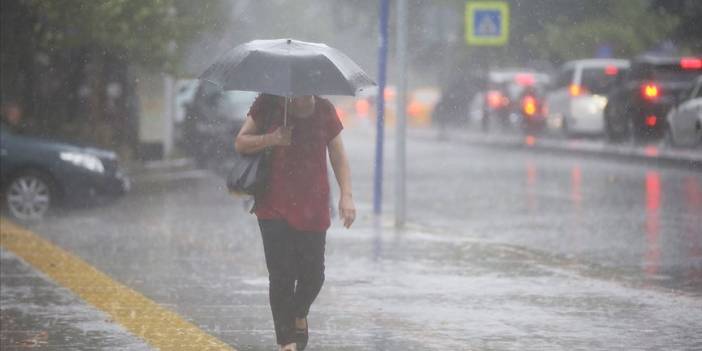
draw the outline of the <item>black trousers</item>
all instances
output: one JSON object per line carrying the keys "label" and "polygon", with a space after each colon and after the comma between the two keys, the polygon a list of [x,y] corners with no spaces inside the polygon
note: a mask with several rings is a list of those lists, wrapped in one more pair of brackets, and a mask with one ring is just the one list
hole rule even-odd
{"label": "black trousers", "polygon": [[309,312],[310,307],[320,291],[324,281],[324,257],[326,237],[326,232],[303,232],[293,229],[284,220],[259,220],[259,226],[261,230],[267,267],[269,272],[269,297],[275,328],[277,343],[283,345],[294,342],[295,332],[295,318],[305,318]]}

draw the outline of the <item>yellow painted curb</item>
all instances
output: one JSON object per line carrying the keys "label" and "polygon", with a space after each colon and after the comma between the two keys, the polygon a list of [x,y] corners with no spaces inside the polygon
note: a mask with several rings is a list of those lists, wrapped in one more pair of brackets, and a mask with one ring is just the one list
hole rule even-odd
{"label": "yellow painted curb", "polygon": [[152,346],[161,350],[220,350],[237,351],[171,311],[133,290],[117,282],[79,258],[45,240],[28,230],[20,227],[6,219],[0,217],[0,246],[14,253],[61,285],[71,290],[83,300],[108,314],[115,322],[123,326],[132,333],[143,339]]}

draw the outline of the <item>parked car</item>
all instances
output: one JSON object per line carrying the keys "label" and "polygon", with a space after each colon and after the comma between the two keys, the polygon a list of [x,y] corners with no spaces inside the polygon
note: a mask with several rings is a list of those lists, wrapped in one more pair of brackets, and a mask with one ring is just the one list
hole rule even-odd
{"label": "parked car", "polygon": [[692,89],[687,94],[683,94],[678,105],[670,110],[666,117],[667,122],[669,127],[666,130],[666,139],[671,146],[698,147],[702,146],[702,74],[696,79]]}
{"label": "parked car", "polygon": [[181,139],[179,143],[188,154],[195,159],[197,163],[203,166],[211,162],[218,163],[235,155],[234,138],[243,124],[248,110],[256,97],[258,93],[245,91],[222,91],[211,83],[201,82],[198,87],[193,99],[186,107],[186,116],[183,122]]}
{"label": "parked car", "polygon": [[631,137],[635,140],[654,140],[662,138],[668,126],[665,117],[668,112],[674,105],[679,94],[690,89],[694,80],[702,71],[702,58],[696,57],[663,57],[646,55],[638,57],[632,61],[631,71],[624,77],[618,80],[609,97],[605,112],[606,130],[608,138],[613,141],[620,141]]}
{"label": "parked car", "polygon": [[[483,97],[482,107],[481,124],[484,131],[490,130],[494,124],[504,129],[510,129],[514,127],[520,127],[526,130],[534,131],[538,130],[544,125],[543,121],[542,104],[544,91],[550,80],[548,74],[527,68],[509,68],[490,71],[487,76],[486,91],[475,95]],[[470,104],[469,110],[475,110],[475,97]]]}
{"label": "parked car", "polygon": [[617,79],[623,75],[629,69],[629,61],[621,59],[582,59],[565,63],[561,68],[546,96],[545,102],[548,122],[553,128],[561,130],[565,135],[580,134],[602,134],[604,130],[604,123],[603,112],[607,102],[607,94]]}
{"label": "parked car", "polygon": [[0,128],[0,185],[4,205],[12,216],[20,220],[36,220],[41,218],[56,205],[69,203],[78,204],[89,204],[98,199],[114,199],[126,193],[130,187],[129,180],[120,168],[117,155],[110,151],[16,134],[7,126],[3,124]]}

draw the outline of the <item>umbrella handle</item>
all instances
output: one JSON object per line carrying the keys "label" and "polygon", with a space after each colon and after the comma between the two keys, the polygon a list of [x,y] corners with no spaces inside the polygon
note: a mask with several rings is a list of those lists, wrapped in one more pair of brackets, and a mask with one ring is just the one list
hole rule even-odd
{"label": "umbrella handle", "polygon": [[288,97],[285,97],[284,110],[284,121],[283,126],[286,127],[287,127],[287,119],[288,101]]}

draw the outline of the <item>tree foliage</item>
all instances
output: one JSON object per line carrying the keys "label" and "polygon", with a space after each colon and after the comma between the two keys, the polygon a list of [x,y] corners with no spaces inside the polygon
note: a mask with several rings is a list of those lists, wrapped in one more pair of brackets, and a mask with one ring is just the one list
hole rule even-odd
{"label": "tree foliage", "polygon": [[673,31],[671,38],[686,48],[690,52],[698,54],[702,52],[702,19],[702,1],[696,0],[654,0],[652,8],[672,16],[679,17],[678,24]]}
{"label": "tree foliage", "polygon": [[652,10],[647,0],[610,1],[596,13],[579,21],[575,21],[565,16],[557,16],[550,22],[545,24],[543,31],[539,34],[528,36],[525,41],[529,45],[545,48],[544,53],[549,56],[543,57],[559,61],[594,56],[598,47],[605,45],[611,48],[615,56],[622,57],[631,57],[654,48],[669,38],[672,32],[680,22],[676,16]]}
{"label": "tree foliage", "polygon": [[222,21],[222,2],[210,0],[202,2],[184,0],[22,0],[36,15],[38,20],[34,28],[38,49],[50,52],[83,47],[93,47],[131,62],[141,64],[147,67],[173,69],[180,56],[180,48],[203,30]]}
{"label": "tree foliage", "polygon": [[2,21],[1,80],[2,101],[13,100],[22,106],[26,122],[31,125],[34,133],[76,139],[103,146],[135,148],[138,141],[139,98],[136,94],[137,78],[133,67],[140,66],[159,72],[177,72],[182,54],[192,40],[211,29],[216,29],[227,17],[224,0],[191,1],[187,0],[2,0],[0,4]]}

